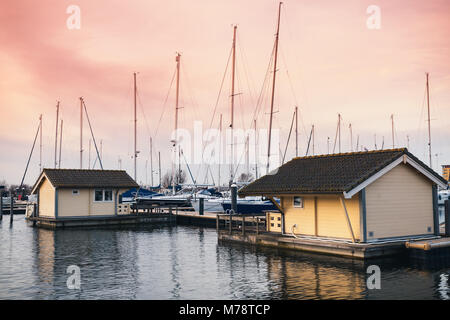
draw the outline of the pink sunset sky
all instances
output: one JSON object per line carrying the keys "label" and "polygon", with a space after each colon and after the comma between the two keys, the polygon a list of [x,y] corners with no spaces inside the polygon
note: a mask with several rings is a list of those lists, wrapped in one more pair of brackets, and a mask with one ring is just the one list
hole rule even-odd
{"label": "pink sunset sky", "polygon": [[[194,120],[203,121],[203,127],[209,127],[232,42],[233,24],[238,25],[236,127],[249,128],[273,48],[278,2],[271,0],[221,0],[157,1],[17,0],[0,2],[0,109],[0,179],[12,183],[20,183],[38,124],[39,115],[43,114],[43,166],[53,168],[56,101],[61,101],[60,119],[64,120],[62,168],[79,168],[79,96],[84,97],[97,141],[103,140],[103,160],[105,169],[117,169],[119,157],[124,168],[133,176],[133,72],[137,72],[139,98],[138,111],[138,182],[150,182],[150,173],[145,174],[145,161],[149,159],[149,137],[154,139],[154,166],[157,173],[156,150],[161,152],[163,174],[170,169],[170,134],[174,124],[174,88],[164,104],[175,67],[175,53],[182,53],[180,89],[180,127],[191,129]],[[395,147],[405,147],[409,135],[409,150],[428,164],[425,88],[425,73],[430,72],[430,80],[433,168],[441,173],[440,164],[450,164],[450,18],[450,2],[445,0],[418,1],[414,0],[286,0],[281,12],[280,47],[274,122],[274,127],[281,129],[281,147],[284,151],[295,104],[300,108],[300,154],[304,155],[311,125],[315,126],[315,154],[327,153],[327,136],[334,142],[338,112],[342,115],[342,152],[350,152],[350,135],[348,127],[352,123],[354,148],[359,134],[359,144],[373,150],[375,135],[379,149],[384,136],[385,148],[392,147],[390,114],[395,118]],[[212,127],[218,128],[218,114],[223,113],[224,126],[229,125],[229,105],[230,79],[227,75]],[[68,30],[66,22],[70,15],[66,11],[70,5],[78,5],[81,11],[81,29]],[[368,29],[366,22],[370,15],[366,11],[371,4],[381,8],[381,29]],[[39,148],[37,144],[25,182],[33,184],[39,172]],[[267,90],[257,121],[259,128],[268,128],[269,99]],[[85,121],[84,141],[86,165],[89,130]],[[289,159],[295,154],[292,140],[287,155]],[[201,184],[204,174],[195,170]]]}

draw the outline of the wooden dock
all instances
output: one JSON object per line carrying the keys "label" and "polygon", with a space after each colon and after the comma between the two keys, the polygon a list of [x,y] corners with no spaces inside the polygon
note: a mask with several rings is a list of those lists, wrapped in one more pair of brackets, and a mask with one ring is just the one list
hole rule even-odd
{"label": "wooden dock", "polygon": [[241,232],[229,232],[221,229],[218,234],[219,241],[230,242],[238,242],[253,245],[259,245],[283,249],[312,252],[317,253],[363,259],[375,258],[405,253],[405,248],[404,241],[398,241],[380,244],[372,243],[354,243],[342,241],[338,241],[331,239],[296,238],[284,235],[271,233],[267,232],[242,234]]}
{"label": "wooden dock", "polygon": [[61,217],[57,218],[39,217],[31,217],[27,219],[32,222],[37,226],[48,229],[54,229],[76,227],[91,227],[119,225],[143,224],[166,223],[176,223],[175,215],[164,213],[140,213],[138,214],[133,214],[110,216],[101,216],[73,217],[67,218]]}
{"label": "wooden dock", "polygon": [[[178,211],[176,214],[177,223],[185,224],[202,226],[217,227],[217,223],[221,226],[227,226],[229,223],[229,215],[222,212],[204,212],[203,216],[199,212],[193,211]],[[249,227],[255,226],[257,220],[261,226],[261,230],[265,227],[261,225],[265,219],[265,215],[252,215],[232,215],[232,222],[241,225],[243,220],[245,221],[245,225]]]}

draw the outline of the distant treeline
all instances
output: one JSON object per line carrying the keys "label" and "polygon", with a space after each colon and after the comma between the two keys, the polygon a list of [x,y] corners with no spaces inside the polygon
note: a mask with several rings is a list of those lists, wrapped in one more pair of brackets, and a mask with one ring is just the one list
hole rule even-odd
{"label": "distant treeline", "polygon": [[[19,185],[15,184],[9,184],[4,180],[0,180],[0,186],[2,186],[5,188],[1,190],[2,194],[2,196],[8,196],[9,192],[13,192],[16,196],[17,195],[21,193],[18,189],[19,187]],[[28,185],[29,184],[25,184],[22,186],[23,194],[24,195],[29,195],[31,192],[32,186]]]}

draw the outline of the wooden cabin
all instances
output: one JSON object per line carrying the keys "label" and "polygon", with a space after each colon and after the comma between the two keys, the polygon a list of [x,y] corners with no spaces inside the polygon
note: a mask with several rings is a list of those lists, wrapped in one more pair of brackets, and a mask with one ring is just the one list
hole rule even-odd
{"label": "wooden cabin", "polygon": [[37,208],[34,216],[38,218],[64,219],[69,218],[86,218],[113,217],[118,215],[129,214],[129,206],[120,204],[120,195],[131,188],[137,188],[138,184],[124,171],[116,170],[96,170],[74,169],[44,169],[32,189],[32,194],[37,194]]}
{"label": "wooden cabin", "polygon": [[[404,148],[398,149],[313,156],[295,158],[272,172],[251,183],[239,191],[239,197],[262,195],[272,200],[280,211],[267,213],[267,231],[288,235],[327,238],[346,239],[362,243],[390,239],[407,239],[439,235],[437,200],[437,186],[444,188],[448,182]],[[276,202],[274,198],[279,198],[281,203]]]}

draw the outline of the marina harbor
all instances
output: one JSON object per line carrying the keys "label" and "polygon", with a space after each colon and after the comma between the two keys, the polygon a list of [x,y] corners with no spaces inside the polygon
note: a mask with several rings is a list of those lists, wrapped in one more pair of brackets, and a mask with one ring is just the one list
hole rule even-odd
{"label": "marina harbor", "polygon": [[[38,6],[28,0],[0,1],[1,68],[3,73],[0,89],[0,300],[95,300],[104,314],[103,300],[150,300],[145,309],[169,319],[260,318],[271,319],[308,312],[306,303],[276,300],[450,300],[450,59],[450,2],[439,0],[409,2],[381,0],[377,3],[324,1],[221,0],[209,1],[59,1],[41,0]],[[312,303],[311,308],[345,314],[350,305],[333,303],[331,308]],[[12,310],[32,310],[12,303]]]}

